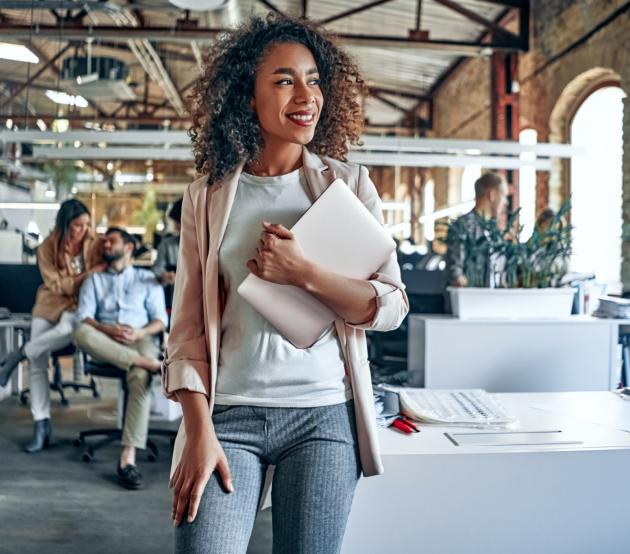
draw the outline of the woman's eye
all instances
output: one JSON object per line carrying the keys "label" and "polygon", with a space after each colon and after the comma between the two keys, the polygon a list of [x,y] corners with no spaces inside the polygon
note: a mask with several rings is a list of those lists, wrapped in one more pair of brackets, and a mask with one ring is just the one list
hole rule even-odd
{"label": "woman's eye", "polygon": [[318,85],[322,82],[321,81],[320,79],[315,79],[311,80],[312,85],[313,84]]}
{"label": "woman's eye", "polygon": [[284,84],[286,83],[291,84],[291,80],[289,79],[283,79],[279,81],[275,84]]}

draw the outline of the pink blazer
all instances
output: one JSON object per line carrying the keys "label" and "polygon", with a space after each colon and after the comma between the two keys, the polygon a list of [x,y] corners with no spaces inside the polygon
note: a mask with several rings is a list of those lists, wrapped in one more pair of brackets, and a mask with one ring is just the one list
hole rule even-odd
{"label": "pink blazer", "polygon": [[[224,235],[242,167],[222,182],[211,187],[207,187],[207,177],[201,177],[189,185],[183,199],[181,235],[170,331],[165,359],[162,368],[162,382],[166,396],[176,401],[174,391],[185,389],[200,392],[208,397],[209,411],[213,408],[220,344],[221,317],[224,303],[224,295],[218,268],[218,253]],[[373,320],[365,324],[351,325],[338,317],[335,325],[353,391],[359,448],[363,474],[369,476],[384,473],[380,457],[365,330],[389,331],[398,327],[408,312],[409,307],[395,252],[370,281],[376,291],[377,310]],[[365,167],[316,155],[303,148],[303,168],[312,200],[316,199],[336,177],[344,180],[378,221],[383,222],[380,199]],[[175,443],[172,471],[177,467],[186,440],[183,420]]]}

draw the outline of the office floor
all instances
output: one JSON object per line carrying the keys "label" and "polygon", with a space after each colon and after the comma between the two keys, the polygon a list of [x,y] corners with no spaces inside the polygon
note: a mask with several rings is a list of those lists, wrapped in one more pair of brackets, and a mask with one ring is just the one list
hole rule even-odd
{"label": "office floor", "polygon": [[[93,461],[87,465],[81,459],[82,448],[73,447],[73,440],[80,429],[115,426],[116,384],[105,379],[99,383],[102,397],[96,401],[88,392],[76,393],[68,389],[69,406],[62,407],[57,393],[52,392],[53,443],[49,449],[35,455],[27,455],[20,449],[30,436],[32,424],[29,407],[20,405],[17,395],[0,402],[0,554],[58,553],[69,554],[89,552],[93,554],[119,552],[130,554],[164,554],[172,552],[172,527],[170,521],[170,495],[167,485],[170,462],[170,446],[167,439],[156,439],[161,455],[155,463],[150,463],[143,452],[139,452],[138,465],[145,478],[145,489],[138,491],[128,491],[117,486],[115,472],[119,447],[115,443],[97,452]],[[265,510],[258,518],[247,554],[267,554],[271,552],[271,510]]]}

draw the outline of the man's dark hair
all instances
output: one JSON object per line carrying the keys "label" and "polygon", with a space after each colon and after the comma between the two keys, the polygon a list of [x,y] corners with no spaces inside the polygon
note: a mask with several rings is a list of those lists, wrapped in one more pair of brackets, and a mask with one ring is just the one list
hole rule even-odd
{"label": "man's dark hair", "polygon": [[117,227],[109,227],[104,235],[109,235],[113,233],[119,233],[122,239],[124,244],[132,244],[135,250],[136,242],[133,236],[125,230],[121,228]]}
{"label": "man's dark hair", "polygon": [[475,196],[477,199],[481,198],[485,196],[488,190],[492,189],[496,189],[500,187],[503,182],[503,177],[499,174],[495,172],[489,172],[484,174],[476,181],[474,185],[475,191]]}
{"label": "man's dark hair", "polygon": [[183,198],[181,198],[175,202],[174,202],[167,216],[176,223],[181,224],[181,214],[182,208]]}

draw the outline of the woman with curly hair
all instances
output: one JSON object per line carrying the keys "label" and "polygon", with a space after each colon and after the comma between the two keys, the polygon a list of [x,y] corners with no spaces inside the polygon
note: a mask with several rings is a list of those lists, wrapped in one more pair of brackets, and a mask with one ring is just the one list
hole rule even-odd
{"label": "woman with curly hair", "polygon": [[[206,57],[205,70],[195,89],[192,135],[197,170],[204,175],[190,185],[183,199],[181,237],[171,328],[163,370],[165,394],[181,403],[184,415],[175,446],[171,479],[176,552],[246,553],[258,506],[272,483],[273,553],[330,553],[339,552],[358,477],[382,474],[364,330],[396,329],[409,309],[395,254],[368,280],[349,279],[308,261],[290,228],[335,178],[342,178],[381,223],[380,200],[365,168],[345,161],[349,143],[357,143],[363,123],[359,95],[365,90],[355,64],[319,27],[306,21],[272,16],[254,19],[221,37]],[[308,349],[295,348],[235,292],[249,272],[270,282],[302,287],[337,313],[335,323]]]}

